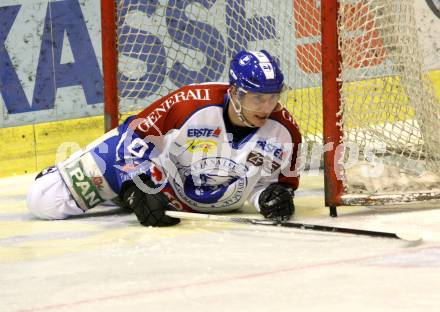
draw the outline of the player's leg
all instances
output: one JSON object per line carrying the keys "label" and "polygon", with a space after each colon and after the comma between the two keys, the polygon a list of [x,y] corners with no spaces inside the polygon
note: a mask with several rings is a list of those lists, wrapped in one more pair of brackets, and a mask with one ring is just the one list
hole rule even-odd
{"label": "player's leg", "polygon": [[51,167],[42,171],[37,177],[30,189],[27,196],[27,206],[31,213],[37,217],[43,219],[64,219],[70,216],[84,214],[83,210],[79,208],[70,193],[60,175],[56,167]]}

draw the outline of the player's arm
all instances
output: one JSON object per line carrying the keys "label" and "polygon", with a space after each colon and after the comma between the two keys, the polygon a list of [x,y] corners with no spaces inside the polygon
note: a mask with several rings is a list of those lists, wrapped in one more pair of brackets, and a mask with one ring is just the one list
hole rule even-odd
{"label": "player's arm", "polygon": [[[120,156],[119,159],[124,162],[133,157],[136,168],[127,173],[123,172],[119,175],[121,190],[119,197],[123,200],[123,205],[133,210],[141,224],[148,226],[166,226],[178,223],[180,219],[170,218],[164,214],[168,208],[168,199],[164,193],[158,192],[145,192],[134,183],[134,176],[142,176],[146,179],[142,182],[148,187],[154,188],[155,184],[149,179],[153,162],[155,167],[162,167],[163,174],[167,174],[165,164],[161,164],[158,156],[163,152],[164,143],[168,132],[174,129],[179,129],[189,116],[201,106],[216,103],[223,103],[226,85],[220,84],[215,86],[196,85],[183,87],[156,101],[141,112],[131,121],[128,130],[133,141],[126,144],[121,144],[121,149],[125,154],[128,150],[128,155]],[[121,168],[130,167],[123,163]]]}
{"label": "player's arm", "polygon": [[121,137],[123,141],[118,149],[119,173],[117,177],[120,187],[119,198],[123,207],[134,211],[140,223],[146,226],[167,226],[176,224],[181,220],[166,216],[165,212],[168,208],[169,201],[165,193],[154,191],[150,192],[145,190],[145,186],[153,190],[157,187],[151,179],[151,174],[152,167],[162,167],[158,156],[162,153],[166,136],[168,132],[179,127],[187,114],[191,112],[191,105],[183,100],[190,87],[183,87],[154,102],[133,118],[130,122],[125,135]]}
{"label": "player's arm", "polygon": [[[166,195],[160,191],[155,190],[158,186],[151,180],[152,168],[157,168],[157,157],[162,151],[163,136],[150,134],[142,139],[137,132],[131,132],[132,143],[122,144],[119,152],[118,173],[116,177],[120,186],[119,199],[122,207],[134,212],[139,222],[145,226],[170,226],[179,223],[180,219],[173,218],[165,215],[165,212],[168,208],[169,201]],[[153,190],[151,193],[147,189]]]}
{"label": "player's arm", "polygon": [[135,213],[140,223],[145,226],[169,226],[179,223],[179,219],[169,217],[164,214],[166,210],[169,202],[165,194],[158,192],[146,192],[145,188],[155,189],[156,185],[151,181],[151,170],[153,166],[157,167],[157,156],[163,151],[163,147],[166,134],[175,127],[175,119],[173,109],[169,104],[171,102],[165,97],[154,102],[143,111],[129,120],[126,128],[116,149],[117,153],[116,162],[117,173],[116,176],[119,186],[118,199],[121,206]]}

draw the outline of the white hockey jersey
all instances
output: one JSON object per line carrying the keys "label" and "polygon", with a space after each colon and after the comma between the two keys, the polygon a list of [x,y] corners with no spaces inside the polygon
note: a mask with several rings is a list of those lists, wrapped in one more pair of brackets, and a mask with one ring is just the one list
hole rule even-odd
{"label": "white hockey jersey", "polygon": [[279,182],[287,184],[294,189],[298,188],[299,178],[295,171],[297,153],[301,138],[298,128],[289,112],[285,109],[273,112],[263,127],[257,128],[239,142],[234,143],[225,126],[223,114],[229,100],[226,92],[230,85],[218,83],[208,83],[183,87],[153,103],[136,116],[130,117],[120,126],[88,146],[86,150],[73,156],[58,166],[62,176],[80,207],[86,210],[103,201],[117,197],[123,183],[142,173],[146,174],[158,185],[164,185],[163,190],[178,208],[186,211],[217,212],[231,211],[240,208],[247,199],[258,208],[258,196],[269,184]]}

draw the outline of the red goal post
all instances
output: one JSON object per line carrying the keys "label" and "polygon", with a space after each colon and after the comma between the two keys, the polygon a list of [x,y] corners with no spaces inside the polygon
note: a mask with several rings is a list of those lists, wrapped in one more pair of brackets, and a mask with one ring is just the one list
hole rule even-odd
{"label": "red goal post", "polygon": [[102,42],[102,59],[104,83],[104,123],[105,131],[108,131],[118,126],[119,122],[119,108],[117,76],[118,57],[117,46],[117,9],[116,1],[110,0],[101,0],[101,20]]}
{"label": "red goal post", "polygon": [[277,1],[215,0],[164,0],[150,1],[128,0],[101,0],[105,110],[105,125],[107,130],[117,126],[121,114],[139,109],[183,84],[216,80],[226,80],[228,59],[240,49],[266,49],[277,57],[285,74],[288,87],[283,103],[293,114],[304,137],[306,156],[308,163],[303,174],[310,174],[314,156],[322,157],[324,165],[325,199],[327,206],[409,203],[440,199],[440,139],[437,133],[440,126],[440,104],[423,69],[423,59],[418,42],[413,0],[281,0]]}
{"label": "red goal post", "polygon": [[343,185],[342,180],[338,179],[336,173],[336,162],[338,155],[336,155],[336,147],[340,145],[343,134],[341,128],[336,126],[341,122],[339,113],[340,105],[340,94],[341,84],[339,80],[341,57],[338,46],[338,18],[339,4],[337,0],[321,2],[321,51],[323,60],[330,60],[321,64],[322,76],[322,100],[324,113],[323,114],[323,145],[331,144],[331,150],[324,154],[324,174],[325,202],[326,206],[330,207],[330,216],[336,216],[336,207],[342,204],[341,197],[343,193]]}

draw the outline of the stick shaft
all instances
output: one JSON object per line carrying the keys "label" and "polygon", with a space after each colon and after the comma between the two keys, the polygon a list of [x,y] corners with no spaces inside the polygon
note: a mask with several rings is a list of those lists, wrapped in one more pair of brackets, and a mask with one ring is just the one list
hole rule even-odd
{"label": "stick shaft", "polygon": [[184,219],[201,220],[207,220],[223,222],[228,222],[246,224],[273,226],[278,226],[294,228],[305,230],[309,230],[325,232],[341,233],[376,237],[380,237],[398,239],[402,239],[397,233],[377,231],[357,229],[322,225],[308,224],[296,222],[255,219],[240,217],[232,217],[220,215],[193,213],[174,211],[167,211],[166,214],[172,217]]}

